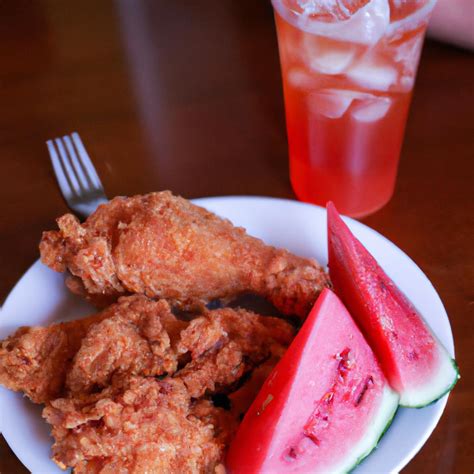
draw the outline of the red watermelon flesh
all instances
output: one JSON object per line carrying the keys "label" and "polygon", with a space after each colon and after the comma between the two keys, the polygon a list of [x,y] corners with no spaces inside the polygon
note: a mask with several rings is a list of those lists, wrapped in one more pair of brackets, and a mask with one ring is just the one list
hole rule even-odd
{"label": "red watermelon flesh", "polygon": [[363,331],[377,356],[391,385],[401,396],[400,402],[403,406],[420,407],[431,403],[450,390],[458,378],[457,366],[412,304],[385,273],[373,257],[353,235],[347,226],[342,220],[333,204],[329,203],[327,207],[328,217],[328,247],[330,276],[336,292],[344,302]]}
{"label": "red watermelon flesh", "polygon": [[398,405],[398,396],[390,388],[372,351],[347,311],[336,295],[327,288],[320,296],[294,341],[267,380],[247,413],[229,450],[226,465],[230,473],[291,473],[344,472],[349,470],[369,454],[392,419]]}

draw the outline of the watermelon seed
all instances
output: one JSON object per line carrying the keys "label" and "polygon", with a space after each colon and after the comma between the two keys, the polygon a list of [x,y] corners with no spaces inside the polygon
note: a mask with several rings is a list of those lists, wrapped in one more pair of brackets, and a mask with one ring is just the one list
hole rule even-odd
{"label": "watermelon seed", "polygon": [[294,447],[291,447],[288,451],[284,458],[287,462],[293,462],[297,457],[297,453]]}
{"label": "watermelon seed", "polygon": [[364,384],[355,401],[354,405],[357,406],[361,403],[363,398],[369,387],[370,386],[374,384],[373,378],[372,376],[368,376],[365,380]]}
{"label": "watermelon seed", "polygon": [[313,432],[307,432],[305,429],[304,434],[304,436],[310,440],[317,446],[321,445],[320,444],[320,440],[317,437]]}
{"label": "watermelon seed", "polygon": [[350,348],[346,348],[342,352],[335,354],[335,358],[339,361],[337,369],[340,382],[344,381],[347,373],[353,366],[353,361],[350,360]]}

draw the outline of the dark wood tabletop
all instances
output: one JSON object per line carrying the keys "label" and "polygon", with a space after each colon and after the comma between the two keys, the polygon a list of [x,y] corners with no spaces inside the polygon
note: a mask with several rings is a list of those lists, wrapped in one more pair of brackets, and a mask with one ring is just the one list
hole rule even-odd
{"label": "dark wood tabletop", "polygon": [[[163,0],[100,2],[85,0],[80,2],[15,0],[0,2],[0,46],[2,65],[0,72],[0,174],[1,229],[0,300],[5,298],[18,279],[38,257],[38,242],[42,231],[55,226],[55,218],[67,210],[58,190],[45,147],[45,139],[78,130],[92,156],[109,196],[142,193],[167,188],[188,198],[219,195],[262,195],[295,199],[289,182],[282,92],[276,38],[271,6],[269,0],[220,0],[167,2]],[[450,317],[462,378],[450,397],[445,413],[430,439],[403,472],[410,473],[469,473],[474,471],[474,406],[473,250],[474,225],[473,160],[474,61],[471,53],[427,40],[423,53],[403,149],[395,196],[385,208],[362,220],[402,248],[425,272],[441,296]],[[27,472],[2,438],[0,442],[0,473],[5,474]]]}

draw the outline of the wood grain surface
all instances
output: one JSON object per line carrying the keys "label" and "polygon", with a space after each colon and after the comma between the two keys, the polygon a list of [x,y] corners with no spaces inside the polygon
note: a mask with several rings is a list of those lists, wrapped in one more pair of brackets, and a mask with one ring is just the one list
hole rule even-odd
{"label": "wood grain surface", "polygon": [[[58,191],[44,143],[46,139],[77,130],[85,142],[110,197],[168,189],[189,198],[204,196],[244,194],[294,198],[289,181],[281,81],[271,5],[268,0],[219,0],[167,2],[163,0],[99,2],[86,0],[80,2],[8,0],[0,3],[1,103],[0,128],[1,215],[0,300],[5,298],[18,279],[38,257],[37,245],[42,231],[53,227],[55,218],[67,210]],[[407,473],[472,473],[474,469],[473,437],[474,405],[473,254],[474,223],[473,174],[474,59],[473,54],[428,40],[423,53],[403,150],[395,196],[384,209],[363,220],[408,253],[429,277],[442,298],[450,316],[462,378],[449,400],[447,408],[432,437],[403,472]],[[4,474],[27,472],[2,438],[0,442],[0,472]]]}

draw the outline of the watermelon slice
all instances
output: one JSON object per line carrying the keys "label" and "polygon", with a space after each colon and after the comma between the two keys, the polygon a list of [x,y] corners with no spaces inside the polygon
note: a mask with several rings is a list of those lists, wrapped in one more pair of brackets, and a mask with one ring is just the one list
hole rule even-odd
{"label": "watermelon slice", "polygon": [[419,408],[434,402],[452,389],[459,377],[457,365],[431,331],[425,321],[406,297],[384,272],[373,257],[353,235],[347,226],[342,220],[333,204],[328,202],[328,244],[330,276],[336,292],[341,298],[364,333],[378,358],[391,385],[400,395],[401,406]]}
{"label": "watermelon slice", "polygon": [[257,397],[247,412],[229,449],[226,465],[229,473],[310,473],[347,472],[371,452],[390,423],[397,409],[399,397],[390,387],[371,349],[338,297],[330,289],[324,289],[307,319],[286,353],[267,379]]}

